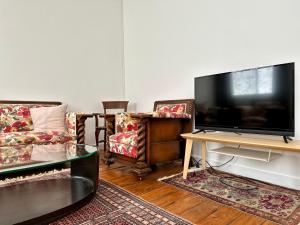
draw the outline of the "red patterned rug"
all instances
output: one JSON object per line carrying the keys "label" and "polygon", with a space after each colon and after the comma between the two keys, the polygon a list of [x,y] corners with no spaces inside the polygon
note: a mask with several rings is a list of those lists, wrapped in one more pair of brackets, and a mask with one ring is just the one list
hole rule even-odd
{"label": "red patterned rug", "polygon": [[285,225],[296,225],[300,223],[300,191],[290,189],[251,179],[244,180],[240,178],[226,179],[226,177],[232,177],[232,175],[218,171],[206,170],[202,171],[190,172],[186,180],[183,181],[182,174],[175,175],[171,177],[160,179],[163,182],[191,192],[195,193],[223,204],[260,217]]}
{"label": "red patterned rug", "polygon": [[[192,224],[176,216],[169,213],[164,210],[153,205],[116,186],[101,179],[99,183],[99,188],[95,197],[91,202],[80,209],[65,217],[55,222],[51,223],[51,225],[190,225]],[[62,179],[69,175],[68,171],[61,172],[57,171],[52,173],[44,175],[39,175],[34,177],[30,177],[2,182],[0,180],[0,188],[3,186],[16,185],[19,183],[28,182],[35,180],[54,179],[58,178]]]}

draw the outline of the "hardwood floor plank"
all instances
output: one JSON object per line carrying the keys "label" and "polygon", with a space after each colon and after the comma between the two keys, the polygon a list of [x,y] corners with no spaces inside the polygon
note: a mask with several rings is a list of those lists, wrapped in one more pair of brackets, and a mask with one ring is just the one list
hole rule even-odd
{"label": "hardwood floor plank", "polygon": [[230,225],[262,225],[265,221],[266,223],[266,220],[260,217],[255,216],[250,214],[244,213],[242,213],[242,215],[238,217],[232,222],[231,221]]}
{"label": "hardwood floor plank", "polygon": [[162,184],[164,183],[158,182],[154,182],[151,180],[148,180],[144,181],[140,181],[138,185],[134,184],[126,186],[126,190],[127,190],[134,194],[139,195],[145,194],[151,191],[153,191],[166,185]]}
{"label": "hardwood floor plank", "polygon": [[170,204],[165,207],[166,210],[171,212],[177,215],[181,215],[183,214],[190,209],[193,208],[202,203],[205,202],[205,199],[194,195],[187,195],[187,196],[180,198],[176,201]]}
{"label": "hardwood floor plank", "polygon": [[265,221],[262,225],[278,225],[278,224],[271,221],[267,221],[269,220]]}
{"label": "hardwood floor plank", "polygon": [[223,225],[227,225],[232,223],[235,219],[244,213],[235,209],[229,208],[225,206],[221,206],[221,207],[216,210],[216,211],[212,213],[201,221],[197,222],[197,224],[206,225],[218,224]]}
{"label": "hardwood floor plank", "polygon": [[[180,215],[184,218],[194,223],[195,224],[199,224],[204,220],[205,222],[205,218],[209,217],[211,214],[215,213],[218,209],[222,207],[222,206],[211,201],[203,198],[201,203],[196,205],[188,210],[187,210],[182,214]],[[217,224],[215,223],[204,223],[207,224]]]}
{"label": "hardwood floor plank", "polygon": [[151,202],[164,197],[165,196],[169,194],[175,194],[177,190],[174,188],[170,186],[163,186],[159,188],[141,195],[139,196],[146,200]]}
{"label": "hardwood floor plank", "polygon": [[187,196],[190,193],[183,192],[179,190],[172,192],[163,196],[163,197],[156,199],[152,200],[151,202],[163,208],[167,207],[167,206],[172,204],[182,198]]}

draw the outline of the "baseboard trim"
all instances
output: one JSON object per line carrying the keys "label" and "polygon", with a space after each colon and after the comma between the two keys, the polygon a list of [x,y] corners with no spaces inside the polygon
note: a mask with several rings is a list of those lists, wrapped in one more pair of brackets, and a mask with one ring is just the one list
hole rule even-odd
{"label": "baseboard trim", "polygon": [[[300,190],[300,177],[290,175],[276,172],[268,170],[263,170],[239,164],[237,164],[233,162],[234,163],[229,163],[225,166],[219,168],[217,169],[221,170],[225,172],[228,172],[247,177],[278,185],[283,186],[289,188]],[[208,159],[209,163],[217,165],[224,163],[224,161],[214,160]],[[201,159],[197,156],[193,155],[194,158],[198,160]]]}

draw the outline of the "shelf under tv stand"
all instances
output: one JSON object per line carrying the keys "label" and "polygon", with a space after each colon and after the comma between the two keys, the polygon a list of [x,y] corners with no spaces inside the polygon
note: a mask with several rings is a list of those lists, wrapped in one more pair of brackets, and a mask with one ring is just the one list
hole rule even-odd
{"label": "shelf under tv stand", "polygon": [[243,158],[260,161],[266,162],[270,162],[270,161],[275,159],[281,156],[282,154],[278,152],[275,152],[270,149],[265,151],[253,149],[245,148],[239,148],[228,146],[218,148],[210,149],[209,148],[208,152],[213,153],[224,155],[237,157],[239,158]]}
{"label": "shelf under tv stand", "polygon": [[275,140],[264,138],[244,136],[245,135],[237,135],[229,133],[199,133],[195,134],[189,133],[180,135],[186,139],[185,159],[184,162],[183,178],[186,179],[188,170],[188,167],[190,159],[192,147],[194,141],[201,142],[201,152],[202,168],[205,169],[206,167],[206,162],[207,142],[215,142],[223,144],[236,144],[247,148],[265,148],[274,150],[285,151],[300,153],[300,141],[295,140],[287,143],[281,140]]}

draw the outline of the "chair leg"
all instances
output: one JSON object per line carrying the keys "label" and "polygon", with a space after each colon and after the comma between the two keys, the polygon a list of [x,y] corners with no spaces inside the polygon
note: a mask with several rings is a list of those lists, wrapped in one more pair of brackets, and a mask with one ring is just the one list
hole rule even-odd
{"label": "chair leg", "polygon": [[133,167],[133,172],[135,172],[137,176],[140,181],[147,175],[152,171],[148,164],[144,162],[137,162],[134,168]]}
{"label": "chair leg", "polygon": [[104,163],[109,166],[114,163],[113,154],[113,153],[109,151],[110,147],[109,149],[109,144],[106,137],[106,131],[104,131]]}
{"label": "chair leg", "polygon": [[100,130],[96,129],[95,132],[95,137],[96,145],[98,148],[99,144],[99,138]]}
{"label": "chair leg", "polygon": [[105,129],[104,131],[104,152],[106,152],[107,146],[107,133]]}
{"label": "chair leg", "polygon": [[113,154],[111,152],[107,151],[106,153],[105,151],[104,158],[104,163],[109,166],[114,163],[113,156]]}

